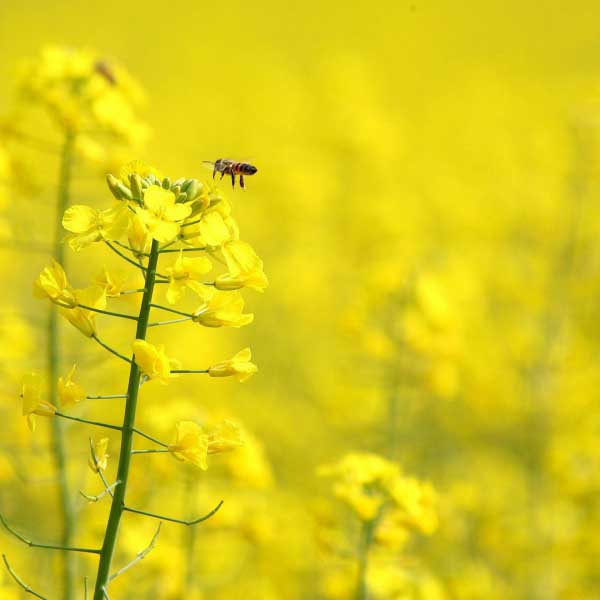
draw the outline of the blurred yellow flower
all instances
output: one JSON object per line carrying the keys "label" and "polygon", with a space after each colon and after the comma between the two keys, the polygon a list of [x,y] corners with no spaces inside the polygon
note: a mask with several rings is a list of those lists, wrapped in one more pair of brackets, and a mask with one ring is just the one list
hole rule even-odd
{"label": "blurred yellow flower", "polygon": [[96,463],[91,455],[88,461],[88,464],[91,470],[96,473],[100,470],[104,471],[107,467],[107,464],[109,456],[107,453],[109,438],[104,437],[94,443],[94,455],[96,459]]}
{"label": "blurred yellow flower", "polygon": [[242,297],[239,293],[235,292],[218,292],[207,302],[206,302],[194,312],[193,320],[202,325],[208,327],[220,327],[224,326],[235,327],[240,327],[253,322],[254,314],[242,314],[244,306],[244,301]]}
{"label": "blurred yellow flower", "polygon": [[171,304],[177,303],[182,297],[185,291],[186,287],[188,287],[198,294],[203,300],[207,300],[213,295],[214,291],[202,282],[203,276],[212,269],[212,262],[206,257],[189,258],[184,256],[183,252],[181,252],[173,266],[167,268],[166,272],[169,277],[169,283],[166,294],[167,301]]}
{"label": "blurred yellow flower", "polygon": [[170,359],[165,353],[163,344],[156,346],[144,340],[136,339],[132,345],[135,361],[145,375],[150,379],[155,379],[159,381],[163,384],[167,384],[170,378],[174,377],[170,369],[179,367],[179,362],[174,359]]}
{"label": "blurred yellow flower", "polygon": [[104,240],[110,241],[120,238],[127,230],[129,224],[130,212],[126,204],[120,203],[108,209],[100,211],[86,205],[74,205],[65,211],[62,222],[64,228],[72,234],[67,237],[70,246],[74,251],[79,251],[94,243],[100,242]]}
{"label": "blurred yellow flower", "polygon": [[54,303],[60,306],[69,307],[73,307],[77,305],[74,289],[69,284],[66,275],[61,265],[53,259],[51,259],[51,264],[43,269],[39,276],[34,282],[34,296],[38,298],[48,298]]}
{"label": "blurred yellow flower", "polygon": [[258,371],[258,367],[254,363],[250,362],[251,356],[251,352],[250,348],[245,348],[239,352],[231,359],[216,364],[209,367],[209,376],[214,377],[222,377],[235,376],[239,382],[244,382],[249,379],[252,375]]}
{"label": "blurred yellow flower", "polygon": [[134,107],[140,103],[142,94],[138,85],[123,68],[116,64],[109,64],[95,53],[88,50],[78,50],[56,46],[46,46],[38,56],[22,63],[20,86],[20,103],[45,106],[49,115],[63,128],[72,132],[91,130],[113,134],[115,140],[138,145],[148,137],[148,127],[134,115]]}
{"label": "blurred yellow flower", "polygon": [[240,428],[230,421],[226,420],[213,428],[211,432],[208,436],[208,454],[222,453],[231,451],[243,445]]}
{"label": "blurred yellow flower", "polygon": [[179,232],[180,226],[179,222],[183,220],[190,215],[192,208],[187,204],[176,204],[176,198],[174,193],[157,185],[153,185],[146,189],[143,199],[143,207],[136,206],[135,209],[142,221],[147,227],[152,238],[162,243],[166,243],[171,241],[176,238]]}
{"label": "blurred yellow flower", "polygon": [[76,369],[76,365],[73,365],[66,377],[59,377],[57,385],[57,393],[62,407],[64,407],[78,403],[86,398],[86,393],[82,386],[74,382],[72,378]]}
{"label": "blurred yellow flower", "polygon": [[36,373],[28,373],[23,378],[21,396],[23,403],[22,415],[27,417],[27,421],[30,431],[35,431],[36,425],[34,415],[52,417],[56,413],[57,409],[53,404],[42,398],[42,381],[40,375]]}
{"label": "blurred yellow flower", "polygon": [[202,429],[197,423],[190,421],[181,421],[176,424],[175,440],[170,446],[169,444],[168,449],[173,455],[177,459],[184,462],[188,462],[204,470],[208,468],[207,462],[208,446],[209,439]]}

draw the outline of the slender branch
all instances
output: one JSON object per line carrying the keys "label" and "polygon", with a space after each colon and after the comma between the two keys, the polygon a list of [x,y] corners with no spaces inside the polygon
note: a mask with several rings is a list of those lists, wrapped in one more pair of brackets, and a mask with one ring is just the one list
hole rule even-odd
{"label": "slender branch", "polygon": [[167,307],[162,305],[156,304],[149,305],[153,308],[161,309],[161,310],[184,316],[191,318],[193,318],[195,315]]}
{"label": "slender branch", "polygon": [[85,493],[81,490],[79,490],[80,495],[86,499],[91,502],[97,502],[101,499],[107,494],[113,497],[112,489],[113,491],[116,486],[120,484],[119,479],[110,485],[105,487],[104,491],[97,495],[89,495]]}
{"label": "slender branch", "polygon": [[180,227],[182,228],[194,225],[199,223],[203,220],[202,219],[198,219],[193,221],[181,224]]}
{"label": "slender branch", "polygon": [[213,516],[221,507],[223,504],[223,500],[221,500],[214,509],[205,515],[193,520],[188,521],[156,514],[124,506],[123,509],[126,511],[162,520],[190,526],[197,524],[206,520]]}
{"label": "slender branch", "polygon": [[61,550],[65,551],[85,553],[100,554],[100,549],[96,549],[73,547],[66,547],[61,545],[43,544],[31,541],[20,534],[9,525],[2,514],[0,514],[0,520],[6,529],[18,539],[29,546],[39,548]]}
{"label": "slender branch", "polygon": [[3,553],[2,557],[6,567],[9,573],[19,586],[22,587],[24,591],[42,600],[48,600],[46,597],[36,592],[19,577],[12,568],[9,563],[5,555]]}
{"label": "slender branch", "polygon": [[139,289],[125,290],[120,292],[120,295],[126,295],[145,292],[145,291],[144,287]]}
{"label": "slender branch", "polygon": [[132,431],[137,434],[165,448],[168,448],[168,444],[165,443],[142,431],[136,428],[133,428]]}
{"label": "slender branch", "polygon": [[169,450],[165,448],[160,448],[162,449],[146,449],[132,450],[131,453],[133,455],[137,454],[158,453],[167,453],[170,451]]}
{"label": "slender branch", "polygon": [[123,398],[127,398],[127,394],[115,394],[111,395],[90,395],[86,396],[86,399],[92,400],[99,399],[112,399]]}
{"label": "slender branch", "polygon": [[186,322],[192,319],[194,317],[188,316],[190,317],[185,317],[177,319],[168,320],[149,323],[147,327],[152,327],[161,326],[179,323],[182,322]]}
{"label": "slender branch", "polygon": [[123,360],[126,362],[131,364],[132,360],[128,358],[117,351],[100,340],[96,334],[93,334],[91,337],[100,345],[114,355]]}
{"label": "slender branch", "polygon": [[165,249],[161,249],[160,252],[161,254],[166,253],[189,252],[200,251],[205,251],[207,247],[185,247],[187,248]]}
{"label": "slender branch", "polygon": [[137,317],[130,315],[99,309],[82,304],[78,304],[79,307],[84,309],[89,310],[94,312],[117,317],[125,319],[133,320],[137,321]]}
{"label": "slender branch", "polygon": [[115,430],[122,430],[122,427],[117,425],[96,421],[86,419],[65,414],[59,411],[54,412],[54,416],[60,417],[71,420],[91,425],[107,428]]}
{"label": "slender branch", "polygon": [[113,243],[129,251],[136,256],[142,256],[149,257],[150,255],[149,253],[138,251],[132,248],[128,245],[113,239]]}
{"label": "slender branch", "polygon": [[119,256],[124,260],[133,265],[137,268],[141,270],[144,274],[148,271],[145,267],[127,256],[119,250],[108,241],[104,240],[106,245],[115,253]]}
{"label": "slender branch", "polygon": [[112,581],[132,567],[137,563],[144,559],[151,551],[154,547],[162,526],[162,523],[160,523],[148,546],[141,551],[137,554],[135,559],[118,570],[109,577],[108,582]]}
{"label": "slender branch", "polygon": [[209,373],[209,369],[201,370],[191,370],[181,369],[179,370],[171,370],[171,373],[180,374],[205,374]]}

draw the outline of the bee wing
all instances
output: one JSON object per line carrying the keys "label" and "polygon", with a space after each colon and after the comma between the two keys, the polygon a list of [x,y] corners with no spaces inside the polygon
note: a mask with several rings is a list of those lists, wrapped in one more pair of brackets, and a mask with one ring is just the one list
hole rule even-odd
{"label": "bee wing", "polygon": [[215,163],[214,161],[208,161],[204,160],[206,161],[202,161],[204,168],[211,169],[211,171],[214,167]]}

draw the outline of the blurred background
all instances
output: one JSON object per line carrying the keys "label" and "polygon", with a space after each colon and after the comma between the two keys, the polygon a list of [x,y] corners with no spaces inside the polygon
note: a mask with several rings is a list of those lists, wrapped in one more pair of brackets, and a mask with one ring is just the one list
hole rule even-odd
{"label": "blurred background", "polygon": [[[110,598],[221,599],[353,599],[358,524],[317,469],[350,453],[374,452],[399,464],[405,473],[432,484],[437,494],[437,528],[425,534],[412,530],[393,544],[377,543],[367,577],[369,599],[546,600],[600,599],[600,406],[600,253],[594,240],[599,233],[600,8],[597,2],[446,1],[254,3],[153,2],[5,0],[0,4],[0,114],[5,116],[0,158],[2,222],[0,325],[1,419],[0,508],[20,532],[47,542],[58,538],[60,515],[47,421],[32,435],[20,415],[19,384],[24,371],[44,367],[44,325],[48,306],[31,296],[31,283],[48,261],[60,157],[61,131],[41,116],[27,122],[23,137],[15,91],[23,59],[36,57],[47,44],[92,49],[108,62],[122,64],[143,89],[145,100],[135,111],[148,126],[131,147],[82,149],[74,168],[72,202],[106,206],[110,199],[103,174],[139,157],[172,177],[210,178],[201,161],[225,157],[252,162],[259,170],[243,191],[222,184],[242,233],[264,261],[270,285],[264,294],[246,294],[256,322],[241,330],[203,330],[179,325],[158,335],[174,357],[199,367],[250,346],[261,372],[248,383],[192,378],[149,389],[140,408],[140,423],[161,438],[170,437],[175,420],[192,417],[204,423],[228,417],[245,427],[247,443],[238,453],[212,459],[208,472],[198,472],[161,455],[135,458],[131,487],[135,505],[174,515],[203,514],[224,498],[222,512],[195,530],[165,525],[156,548],[142,563],[114,583]],[[99,494],[100,484],[87,467],[89,427],[67,427],[68,469],[80,544],[98,545],[110,503],[87,503],[76,491]],[[65,325],[63,371],[77,360],[79,380],[90,393],[117,393],[106,382],[126,380],[126,368]],[[0,546],[23,579],[49,598],[61,597],[58,557],[0,535]],[[104,266],[129,271],[101,246],[67,255],[69,278],[81,287]],[[155,523],[127,514],[116,561],[124,564],[150,541]],[[123,409],[118,400],[86,403],[76,414],[118,423]],[[106,339],[126,352],[131,329],[100,319]],[[95,576],[95,559],[76,558],[77,598],[83,598],[83,576]],[[2,572],[0,597],[9,600],[27,595]],[[119,438],[110,434],[108,478],[114,477]],[[124,312],[136,303],[118,299]]]}

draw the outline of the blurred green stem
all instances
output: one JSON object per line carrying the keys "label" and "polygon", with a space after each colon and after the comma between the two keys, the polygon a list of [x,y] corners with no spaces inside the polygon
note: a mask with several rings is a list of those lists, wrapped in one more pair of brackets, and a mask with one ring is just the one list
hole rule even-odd
{"label": "blurred green stem", "polygon": [[[100,558],[93,600],[103,600],[106,596],[105,589],[109,582],[111,562],[116,544],[121,517],[125,509],[125,498],[131,461],[131,455],[135,425],[135,420],[141,372],[137,364],[132,360],[130,370],[128,388],[121,437],[121,445],[118,468],[116,479],[122,483],[115,488]],[[147,267],[145,271],[145,286],[137,324],[136,339],[144,340],[146,336],[158,260],[159,248],[159,242],[153,240]]]}
{"label": "blurred green stem", "polygon": [[368,570],[368,563],[370,548],[372,544],[378,518],[371,519],[373,520],[363,522],[358,552],[358,564],[357,585],[354,600],[367,600],[368,596],[367,574]]}
{"label": "blurred green stem", "polygon": [[[59,491],[59,504],[63,519],[63,529],[61,535],[61,546],[70,547],[74,530],[74,515],[69,493],[69,486],[66,461],[63,428],[63,423],[58,419],[52,419],[52,450],[58,479]],[[64,246],[62,242],[62,218],[69,202],[75,136],[72,132],[66,131],[61,157],[53,239],[52,243],[54,259],[64,267]],[[57,382],[61,367],[60,350],[61,344],[57,309],[55,305],[51,303],[47,326],[47,368],[49,380],[49,400],[52,404],[57,405]],[[64,586],[63,595],[63,600],[71,600],[75,563],[73,555],[67,552],[62,552],[62,565]]]}

